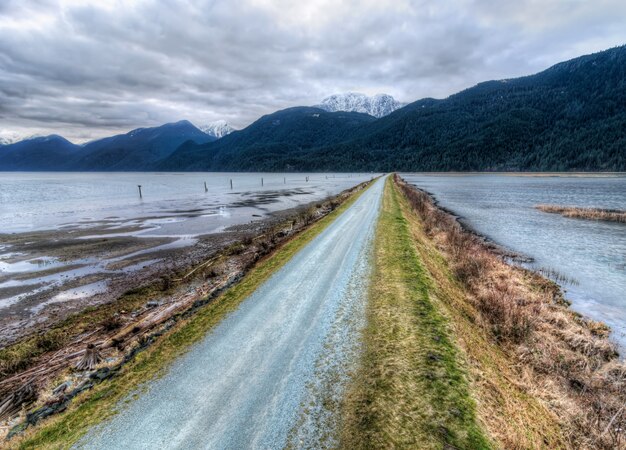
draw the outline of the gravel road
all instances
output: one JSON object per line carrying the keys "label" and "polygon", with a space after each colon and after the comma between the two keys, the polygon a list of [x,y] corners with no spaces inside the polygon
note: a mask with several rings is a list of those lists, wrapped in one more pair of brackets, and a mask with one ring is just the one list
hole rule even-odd
{"label": "gravel road", "polygon": [[381,178],[347,210],[245,301],[198,344],[175,363],[164,377],[149,384],[136,400],[120,407],[120,412],[110,421],[90,431],[77,447],[92,449],[141,449],[172,448],[240,449],[321,448],[334,444],[335,411],[359,351],[360,331],[364,324],[366,293],[370,267],[369,256],[384,183]]}

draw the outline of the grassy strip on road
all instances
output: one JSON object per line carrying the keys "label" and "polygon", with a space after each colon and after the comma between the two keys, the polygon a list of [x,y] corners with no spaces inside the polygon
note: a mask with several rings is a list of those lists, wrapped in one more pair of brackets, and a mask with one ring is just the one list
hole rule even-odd
{"label": "grassy strip on road", "polygon": [[[536,396],[536,392],[529,388],[518,372],[519,363],[507,353],[506,345],[491,336],[489,324],[480,319],[470,294],[458,278],[453,268],[459,265],[459,258],[471,260],[481,257],[468,248],[463,250],[465,254],[457,254],[456,259],[450,255],[442,252],[445,241],[443,237],[426,231],[424,220],[418,216],[403,194],[399,194],[402,212],[407,221],[413,243],[420,259],[432,281],[432,293],[440,309],[449,319],[451,332],[467,364],[471,392],[477,401],[477,417],[496,448],[513,449],[548,448],[567,448],[566,440],[560,419]],[[510,268],[498,274],[507,283],[518,283]],[[433,216],[434,212],[429,210],[425,215]],[[437,222],[437,217],[430,217],[430,221]],[[435,228],[444,225],[436,223]],[[489,283],[487,278],[482,283]]]}
{"label": "grassy strip on road", "polygon": [[433,283],[417,252],[401,196],[389,178],[386,183],[380,220],[377,228],[374,255],[374,271],[368,309],[368,325],[364,334],[364,355],[353,385],[346,396],[341,444],[343,448],[357,449],[386,448],[437,449],[446,448],[483,449],[492,447],[476,419],[476,405],[471,395],[465,366],[450,331],[448,320],[441,310],[440,303],[433,295]]}
{"label": "grassy strip on road", "polygon": [[282,267],[299,251],[318,235],[343,212],[352,205],[364,191],[360,190],[336,209],[287,242],[266,258],[260,261],[240,282],[200,309],[192,317],[180,322],[157,342],[141,353],[122,368],[118,376],[103,382],[75,399],[66,412],[51,418],[39,426],[26,432],[24,437],[15,439],[9,443],[13,448],[28,449],[47,449],[68,448],[82,437],[88,429],[114,415],[118,406],[143,384],[164,374],[171,363],[183,354],[232,311],[274,273]]}

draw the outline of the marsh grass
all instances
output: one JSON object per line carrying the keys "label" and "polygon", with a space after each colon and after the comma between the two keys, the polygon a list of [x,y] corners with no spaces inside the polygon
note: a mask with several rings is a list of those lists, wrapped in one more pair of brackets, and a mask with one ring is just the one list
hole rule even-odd
{"label": "marsh grass", "polygon": [[534,207],[542,212],[559,214],[565,217],[591,220],[606,221],[610,221],[622,223],[626,223],[626,211],[621,210],[594,208],[588,208],[568,206],[548,205],[542,204]]}
{"label": "marsh grass", "polygon": [[567,284],[575,286],[579,285],[579,281],[562,273],[553,268],[546,267],[542,267],[536,270],[540,274],[555,281],[560,284]]}
{"label": "marsh grass", "polygon": [[478,395],[478,413],[491,435],[505,448],[552,448],[609,449],[626,448],[625,434],[626,422],[626,365],[618,359],[615,347],[608,339],[608,327],[580,316],[568,308],[558,285],[535,272],[506,264],[480,237],[465,231],[453,217],[437,208],[430,196],[396,178],[395,182],[405,195],[407,203],[419,218],[413,229],[418,248],[429,271],[443,290],[442,296],[456,330],[456,335],[470,362],[470,372],[474,378],[472,385]]}

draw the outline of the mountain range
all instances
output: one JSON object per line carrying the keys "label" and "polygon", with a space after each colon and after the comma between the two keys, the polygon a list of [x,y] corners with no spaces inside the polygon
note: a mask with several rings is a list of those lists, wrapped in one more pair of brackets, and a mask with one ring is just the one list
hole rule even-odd
{"label": "mountain range", "polygon": [[[243,130],[234,132],[208,145],[191,142],[185,143],[171,155],[156,166],[157,170],[187,170],[191,171],[212,170],[243,170],[254,171],[255,166],[268,168],[273,161],[280,162],[277,169],[269,170],[300,170],[302,163],[295,160],[309,152],[349,138],[363,126],[375,122],[376,118],[366,114],[354,112],[330,112],[314,107],[295,107],[279,111],[262,117]],[[294,165],[290,164],[293,157]]]}
{"label": "mountain range", "polygon": [[167,157],[186,141],[202,144],[217,140],[217,138],[201,131],[187,120],[151,128],[139,128],[128,133],[100,139],[81,145],[74,144],[62,137],[55,135],[32,138],[0,147],[0,170],[59,170],[82,171],[117,171],[150,170],[160,161]]}
{"label": "mountain range", "polygon": [[328,97],[315,107],[293,107],[264,116],[242,130],[211,136],[185,121],[154,128],[146,128],[77,147],[57,135],[0,146],[0,170],[183,170],[286,171],[393,171],[496,171],[626,171],[626,45],[561,63],[535,75],[481,83],[444,99],[424,99],[402,106],[391,97],[383,95],[371,97],[352,93]]}
{"label": "mountain range", "polygon": [[379,118],[383,117],[404,106],[404,104],[396,100],[391,96],[386,94],[379,94],[369,97],[364,94],[356,93],[348,93],[344,94],[335,94],[324,99],[317,107],[329,112],[336,112],[340,111],[365,113],[374,117]]}

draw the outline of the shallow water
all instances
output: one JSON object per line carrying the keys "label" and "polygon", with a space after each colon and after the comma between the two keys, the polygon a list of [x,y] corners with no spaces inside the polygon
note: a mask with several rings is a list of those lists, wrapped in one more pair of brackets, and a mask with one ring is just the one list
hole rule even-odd
{"label": "shallow water", "polygon": [[406,180],[433,194],[440,205],[452,211],[479,233],[512,250],[532,258],[531,268],[553,270],[571,282],[560,281],[574,309],[594,319],[603,321],[613,327],[615,340],[624,348],[626,344],[626,224],[567,218],[538,211],[533,207],[538,204],[548,204],[619,209],[626,209],[626,176],[547,176],[478,175],[448,175],[406,174]]}
{"label": "shallow water", "polygon": [[[251,214],[264,215],[270,212],[325,198],[372,177],[365,174],[196,173],[64,173],[0,172],[0,233],[7,233],[54,229],[64,226],[68,229],[106,226],[113,233],[124,226],[140,224],[163,235],[200,234],[210,232],[251,218]],[[142,198],[139,197],[138,185],[142,186]],[[234,189],[229,188],[231,179]]]}
{"label": "shallow water", "polygon": [[[140,270],[158,259],[135,263],[116,270],[109,269],[111,264],[143,255],[191,246],[198,241],[196,237],[221,231],[229,227],[261,219],[274,212],[327,198],[372,177],[367,174],[160,173],[26,173],[0,172],[0,238],[5,240],[0,247],[0,318],[5,309],[36,295],[51,293],[69,282],[89,275],[126,273]],[[29,233],[27,239],[34,244],[53,242],[58,239],[101,240],[131,236],[140,238],[147,248],[114,257],[99,255],[61,261],[36,249],[21,255],[9,242],[15,242],[13,233]],[[38,313],[42,305],[91,296],[102,291],[106,285],[93,283],[62,291],[49,301],[36,305],[31,311]],[[67,270],[48,271],[57,268],[62,269],[67,266]],[[174,238],[169,241],[155,238]],[[137,185],[141,185],[141,198]],[[49,230],[60,232],[50,234]]]}

